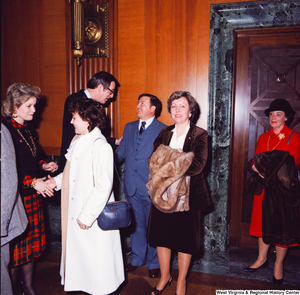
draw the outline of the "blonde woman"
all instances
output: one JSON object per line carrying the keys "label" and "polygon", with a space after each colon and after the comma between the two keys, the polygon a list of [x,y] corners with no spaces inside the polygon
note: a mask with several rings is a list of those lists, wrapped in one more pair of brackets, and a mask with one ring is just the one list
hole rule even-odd
{"label": "blonde woman", "polygon": [[6,95],[2,102],[2,115],[5,117],[2,122],[10,132],[13,140],[16,154],[16,158],[18,178],[18,189],[21,195],[25,208],[29,223],[27,228],[24,233],[12,241],[11,260],[11,268],[10,270],[14,294],[18,294],[19,282],[19,272],[22,271],[22,279],[21,288],[23,293],[29,295],[36,295],[32,285],[34,266],[37,257],[41,256],[46,247],[46,240],[44,218],[41,195],[44,197],[53,195],[53,190],[41,178],[37,178],[40,169],[51,172],[57,171],[58,166],[53,162],[47,163],[43,160],[41,150],[33,129],[30,123],[35,113],[35,106],[41,91],[40,88],[22,83],[14,83],[8,89]]}

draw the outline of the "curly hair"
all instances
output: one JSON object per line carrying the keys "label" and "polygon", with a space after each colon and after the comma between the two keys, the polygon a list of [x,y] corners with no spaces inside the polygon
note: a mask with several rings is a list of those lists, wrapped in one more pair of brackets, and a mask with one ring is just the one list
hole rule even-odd
{"label": "curly hair", "polygon": [[193,121],[191,122],[196,123],[201,113],[199,104],[197,102],[190,92],[186,91],[174,91],[176,92],[172,93],[167,102],[167,109],[170,114],[171,112],[171,107],[173,100],[178,99],[182,97],[184,97],[187,99],[189,106],[191,114],[190,121]]}
{"label": "curly hair", "polygon": [[38,100],[41,90],[39,87],[24,83],[14,83],[8,87],[6,94],[2,102],[1,114],[4,116],[12,116],[12,115],[17,107],[18,108],[32,97],[36,97]]}
{"label": "curly hair", "polygon": [[82,120],[88,122],[89,124],[88,129],[89,133],[91,131],[96,127],[98,127],[102,131],[105,127],[106,121],[106,117],[105,112],[103,108],[100,103],[92,99],[86,98],[76,98],[70,105],[69,110],[72,114],[76,113],[80,116]]}

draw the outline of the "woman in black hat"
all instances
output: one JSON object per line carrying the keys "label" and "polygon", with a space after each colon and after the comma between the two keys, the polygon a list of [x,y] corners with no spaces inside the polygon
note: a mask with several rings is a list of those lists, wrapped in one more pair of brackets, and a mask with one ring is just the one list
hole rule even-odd
{"label": "woman in black hat", "polygon": [[[275,99],[271,104],[269,108],[265,110],[265,114],[269,117],[270,126],[271,126],[270,130],[259,137],[255,153],[256,159],[262,155],[269,157],[272,153],[274,156],[276,152],[269,153],[273,151],[287,151],[294,159],[297,166],[299,165],[300,157],[300,134],[294,131],[288,127],[294,118],[295,112],[289,103],[289,102],[284,99]],[[265,238],[266,227],[265,223],[266,215],[263,215],[264,210],[270,210],[270,208],[265,209],[267,188],[262,190],[261,193],[254,194],[251,222],[249,231],[250,235],[258,237],[258,245],[259,251],[257,260],[249,267],[244,268],[244,272],[254,272],[260,269],[268,267],[268,263],[267,256],[269,247],[273,240],[273,238]],[[283,263],[288,247],[298,245],[297,240],[298,238],[282,242],[282,238],[275,237],[277,242],[279,238],[280,243],[274,242],[276,249],[276,259],[274,267],[274,272],[273,281],[276,286],[281,285],[283,281]],[[258,173],[257,178],[260,178],[260,182],[265,182],[268,176],[261,171],[258,166],[253,164],[252,169]],[[289,215],[282,218],[282,216],[275,217],[282,222],[287,219],[289,219]],[[296,211],[296,220],[299,220],[299,216]],[[270,196],[270,188],[268,188],[268,199]],[[282,206],[281,204],[277,209],[281,210]],[[261,186],[267,187],[265,184]],[[299,191],[295,193],[299,195]],[[270,171],[270,166],[267,167]]]}

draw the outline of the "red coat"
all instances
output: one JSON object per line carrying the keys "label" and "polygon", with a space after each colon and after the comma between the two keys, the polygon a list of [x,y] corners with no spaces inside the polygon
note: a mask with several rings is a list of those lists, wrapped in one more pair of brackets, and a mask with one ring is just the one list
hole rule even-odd
{"label": "red coat", "polygon": [[[280,133],[285,137],[280,140],[278,135],[274,133],[272,127],[270,131],[265,133],[260,136],[257,144],[255,154],[260,154],[268,151],[277,150],[287,151],[294,157],[296,165],[299,165],[300,159],[300,134],[295,131],[290,139],[293,130],[284,125],[284,126]],[[264,194],[264,190],[263,189],[261,195],[254,195],[252,211],[251,221],[249,234],[258,237],[262,237],[262,202]]]}

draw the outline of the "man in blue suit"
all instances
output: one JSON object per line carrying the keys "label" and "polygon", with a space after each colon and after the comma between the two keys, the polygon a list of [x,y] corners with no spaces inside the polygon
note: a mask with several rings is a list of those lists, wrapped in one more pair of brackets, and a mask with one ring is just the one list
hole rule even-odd
{"label": "man in blue suit", "polygon": [[124,191],[126,199],[133,212],[134,218],[134,229],[131,235],[132,253],[131,262],[127,265],[126,270],[128,272],[134,271],[140,266],[147,264],[149,271],[149,277],[156,278],[159,274],[159,263],[156,250],[147,243],[146,234],[151,203],[146,186],[149,176],[149,170],[147,161],[151,154],[153,149],[153,144],[160,131],[166,125],[155,119],[160,116],[162,108],[162,103],[156,96],[144,93],[140,95],[138,99],[137,112],[137,116],[139,120],[128,123],[124,129],[122,141],[116,151],[116,158],[117,162],[125,161],[124,180]]}

